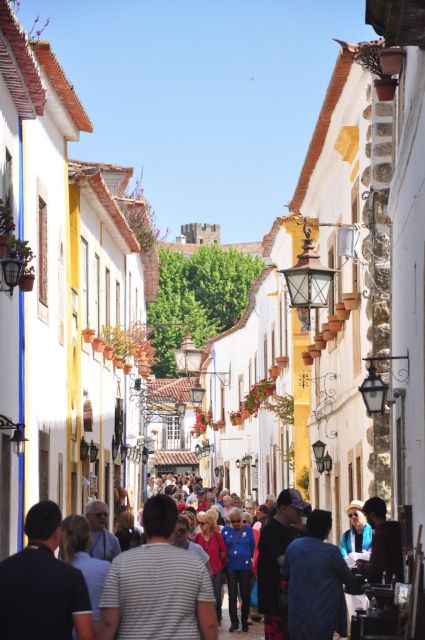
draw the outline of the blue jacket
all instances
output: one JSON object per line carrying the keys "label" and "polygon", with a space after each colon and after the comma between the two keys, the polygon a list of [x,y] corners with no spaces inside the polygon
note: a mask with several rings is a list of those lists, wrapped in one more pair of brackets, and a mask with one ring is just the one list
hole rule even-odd
{"label": "blue jacket", "polygon": [[[354,527],[353,527],[343,533],[340,539],[339,547],[342,554],[344,558],[351,552],[354,550],[352,549],[351,534],[356,532]],[[362,551],[369,551],[371,547],[372,543],[373,531],[370,525],[366,523],[363,529],[362,534]]]}
{"label": "blue jacket", "polygon": [[[239,530],[227,525],[221,531],[224,541],[229,551],[227,561],[226,569],[233,570],[247,570],[251,571],[252,567],[252,559],[255,548],[255,539],[252,530],[250,526],[245,525]],[[232,544],[237,535],[236,543]]]}

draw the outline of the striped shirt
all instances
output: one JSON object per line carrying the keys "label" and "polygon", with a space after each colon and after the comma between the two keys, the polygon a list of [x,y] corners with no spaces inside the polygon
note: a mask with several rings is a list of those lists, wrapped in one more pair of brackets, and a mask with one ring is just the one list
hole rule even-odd
{"label": "striped shirt", "polygon": [[116,640],[200,640],[200,635],[196,614],[196,601],[215,602],[211,578],[206,567],[197,555],[164,542],[144,545],[121,554],[114,559],[103,590],[99,608],[120,608],[120,623]]}

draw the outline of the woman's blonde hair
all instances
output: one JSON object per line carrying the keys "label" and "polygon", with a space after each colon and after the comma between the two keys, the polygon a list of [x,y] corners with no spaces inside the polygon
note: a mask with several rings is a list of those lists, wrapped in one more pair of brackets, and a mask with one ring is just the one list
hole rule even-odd
{"label": "woman's blonde hair", "polygon": [[118,530],[126,528],[134,529],[134,516],[131,512],[127,511],[124,511],[119,515],[118,520]]}
{"label": "woman's blonde hair", "polygon": [[62,523],[62,535],[60,549],[60,555],[63,560],[68,563],[72,563],[77,552],[82,551],[88,551],[90,536],[88,523],[85,517],[80,515],[70,515],[65,518]]}

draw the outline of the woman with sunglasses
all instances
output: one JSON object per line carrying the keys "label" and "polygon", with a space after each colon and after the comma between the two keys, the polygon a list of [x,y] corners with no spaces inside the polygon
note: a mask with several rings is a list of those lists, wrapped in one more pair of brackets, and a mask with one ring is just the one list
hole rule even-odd
{"label": "woman with sunglasses", "polygon": [[[346,509],[350,524],[350,528],[342,534],[340,541],[339,547],[344,558],[349,568],[353,568],[358,559],[369,560],[373,533],[371,526],[367,523],[366,518],[362,511],[363,506],[363,502],[358,500],[352,500]],[[367,604],[367,598],[363,595],[352,595],[346,594],[346,601],[350,619],[355,612],[355,608],[366,608]]]}
{"label": "woman with sunglasses", "polygon": [[212,572],[212,577],[214,592],[216,600],[217,621],[221,624],[222,616],[222,597],[223,569],[226,563],[227,553],[227,549],[220,531],[217,526],[218,512],[214,509],[210,509],[205,512],[200,512],[197,517],[201,530],[194,538],[194,542],[201,546],[208,555]]}
{"label": "woman with sunglasses", "polygon": [[238,508],[234,508],[229,512],[230,525],[224,527],[221,532],[228,551],[226,570],[227,578],[229,602],[229,612],[231,621],[230,634],[239,628],[239,622],[237,612],[237,602],[238,586],[239,586],[242,603],[241,612],[242,632],[248,632],[248,619],[250,607],[250,600],[252,565],[252,560],[255,548],[255,540],[251,527],[243,522],[243,511]]}

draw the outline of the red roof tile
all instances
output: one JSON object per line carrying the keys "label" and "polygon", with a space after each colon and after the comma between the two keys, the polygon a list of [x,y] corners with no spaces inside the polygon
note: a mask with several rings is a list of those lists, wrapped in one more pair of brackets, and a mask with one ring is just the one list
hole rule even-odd
{"label": "red roof tile", "polygon": [[167,467],[188,465],[191,466],[199,464],[199,460],[194,452],[184,451],[155,451],[154,458],[154,466],[167,466]]}
{"label": "red roof tile", "polygon": [[32,48],[39,62],[42,67],[64,106],[78,130],[86,132],[93,132],[93,126],[78,97],[73,86],[69,82],[58,60],[54,54],[48,42],[42,41],[32,41]]}
{"label": "red roof tile", "polygon": [[120,198],[124,196],[125,191],[133,174],[133,168],[129,167],[125,167],[109,163],[94,162],[78,160],[69,160],[68,164],[70,173],[76,173],[83,172],[87,174],[100,172],[105,173],[123,174],[117,191],[113,195]]}
{"label": "red roof tile", "polygon": [[46,95],[35,59],[31,50],[26,33],[13,14],[11,3],[7,0],[0,0],[0,30],[3,37],[0,40],[0,70],[16,107],[19,116],[32,119],[43,114],[46,100]]}
{"label": "red roof tile", "polygon": [[150,399],[158,401],[182,403],[191,403],[191,398],[190,389],[198,382],[198,378],[194,377],[183,377],[179,378],[153,379],[148,381],[148,385],[150,393]]}
{"label": "red roof tile", "polygon": [[164,242],[160,242],[160,247],[168,249],[174,252],[181,252],[187,255],[191,255],[199,249],[208,246],[217,246],[221,248],[225,251],[227,251],[232,248],[242,253],[247,254],[262,255],[262,243],[258,242],[214,245],[204,244],[203,245],[192,243]]}
{"label": "red roof tile", "polygon": [[346,48],[342,48],[338,56],[335,66],[327,91],[305,159],[292,200],[289,204],[289,210],[298,214],[303,203],[308,187],[310,179],[321,153],[329,128],[334,109],[340,97],[349,74],[353,61],[353,52]]}
{"label": "red roof tile", "polygon": [[274,242],[279,232],[282,227],[282,217],[277,217],[274,222],[271,229],[268,234],[265,235],[262,242],[263,254],[262,252],[263,257],[270,257]]}

